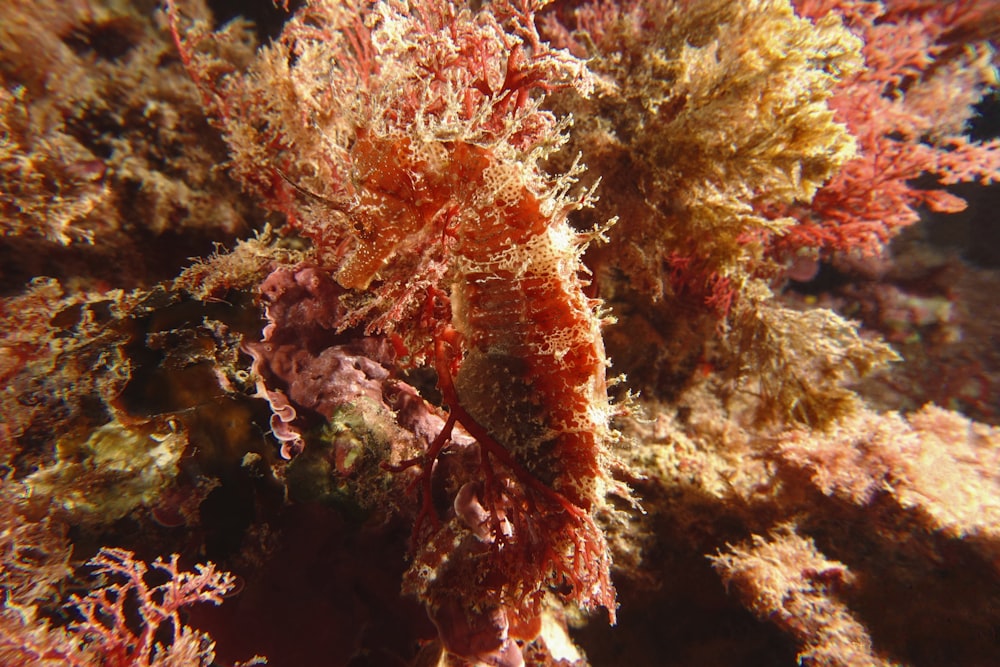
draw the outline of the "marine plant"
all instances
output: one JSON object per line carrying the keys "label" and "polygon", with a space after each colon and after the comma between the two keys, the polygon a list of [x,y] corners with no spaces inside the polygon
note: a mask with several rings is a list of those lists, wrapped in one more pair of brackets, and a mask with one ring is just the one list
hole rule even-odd
{"label": "marine plant", "polygon": [[[953,259],[948,271],[923,268],[890,286],[879,277],[917,260],[889,242],[927,208],[953,212],[962,205],[945,185],[1000,176],[999,144],[969,139],[967,125],[993,86],[1000,13],[989,0],[748,0],[567,1],[312,0],[258,33],[275,37],[258,49],[246,20],[217,25],[202,0],[169,0],[159,11],[117,0],[15,1],[0,8],[0,172],[9,186],[0,197],[4,296],[0,304],[0,594],[0,658],[25,664],[233,664],[263,652],[276,664],[565,665],[682,662],[693,664],[928,665],[945,652],[959,665],[990,662],[1000,559],[1000,430],[943,408],[884,399],[923,395],[889,365],[929,328],[972,351],[989,339],[991,315],[973,327],[967,277],[992,286],[997,279]],[[976,418],[996,419],[1000,364],[994,352],[949,372],[965,393],[974,366]],[[873,285],[868,292],[809,282],[817,270]],[[861,314],[891,334],[887,342],[846,318]],[[922,294],[931,270],[942,294]]]}
{"label": "marine plant", "polygon": [[[447,419],[424,453],[394,466],[397,472],[418,465],[422,506],[414,530],[415,554],[408,585],[424,599],[449,651],[472,658],[517,652],[507,634],[537,627],[544,594],[553,590],[586,607],[604,606],[614,619],[615,599],[609,576],[610,556],[593,516],[604,509],[612,438],[598,302],[585,296],[580,255],[599,232],[578,233],[568,225],[567,214],[589,204],[592,194],[573,190],[579,167],[551,177],[538,164],[563,144],[566,123],[542,108],[545,92],[565,86],[587,95],[592,84],[583,62],[542,42],[535,22],[536,2],[497,2],[479,13],[445,2],[366,5],[328,2],[311,3],[287,23],[279,41],[263,49],[248,74],[223,79],[199,50],[204,36],[177,37],[189,69],[201,84],[232,151],[236,174],[275,208],[287,213],[298,231],[314,242],[317,269],[335,277],[345,307],[329,327],[339,331],[360,326],[365,336],[388,336],[395,343],[397,366],[433,364]],[[470,507],[441,521],[434,503],[433,467],[459,426],[474,438],[480,462],[479,474],[447,480],[448,493]],[[262,90],[280,77],[285,87],[278,96]]]}

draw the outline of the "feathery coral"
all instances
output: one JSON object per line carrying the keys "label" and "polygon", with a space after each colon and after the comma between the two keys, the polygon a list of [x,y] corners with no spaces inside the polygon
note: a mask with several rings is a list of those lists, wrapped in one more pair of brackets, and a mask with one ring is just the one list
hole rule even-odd
{"label": "feathery coral", "polygon": [[861,623],[836,598],[837,587],[851,584],[855,579],[844,564],[825,558],[810,540],[799,536],[790,526],[784,526],[766,539],[755,534],[749,545],[729,546],[728,553],[721,553],[711,559],[728,587],[732,587],[753,611],[763,618],[770,618],[793,633],[804,644],[798,656],[799,664],[820,667],[889,667],[890,663],[876,656],[873,651],[871,639]]}

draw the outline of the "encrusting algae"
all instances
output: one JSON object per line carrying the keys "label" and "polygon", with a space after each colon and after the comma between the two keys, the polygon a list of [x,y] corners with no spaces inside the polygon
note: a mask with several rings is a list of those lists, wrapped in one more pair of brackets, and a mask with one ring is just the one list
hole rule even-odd
{"label": "encrusting algae", "polygon": [[[915,237],[889,244],[906,227],[922,229],[922,211],[959,212],[966,203],[944,186],[1000,181],[1000,142],[971,138],[968,125],[991,101],[1000,10],[991,0],[752,0],[553,1],[317,0],[274,9],[262,46],[248,20],[212,23],[223,8],[205,0],[17,2],[0,9],[0,150],[3,295],[0,555],[0,663],[23,665],[526,665],[697,664],[918,665],[991,663],[1000,589],[997,356],[973,356],[996,332],[972,322],[970,283],[994,285],[999,278]],[[913,369],[948,366],[949,394]],[[915,396],[944,396],[944,406],[913,404]]]}

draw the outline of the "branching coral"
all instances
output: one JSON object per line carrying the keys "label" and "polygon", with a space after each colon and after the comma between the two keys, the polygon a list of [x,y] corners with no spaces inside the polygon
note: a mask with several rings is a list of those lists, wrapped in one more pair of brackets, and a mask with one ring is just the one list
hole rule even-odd
{"label": "branching coral", "polygon": [[[214,663],[214,645],[208,637],[184,624],[180,616],[181,608],[200,602],[218,603],[235,587],[232,575],[217,571],[213,565],[198,566],[195,572],[180,571],[176,554],[166,561],[157,560],[150,567],[125,550],[108,548],[103,550],[89,562],[95,576],[104,577],[104,582],[84,596],[72,596],[68,605],[78,619],[66,629],[51,627],[36,617],[32,607],[7,606],[0,617],[0,655],[7,663],[35,667],[51,665],[127,667],[144,666],[159,667],[206,666]],[[166,577],[163,583],[151,584],[152,573]]]}
{"label": "branching coral", "polygon": [[[221,603],[224,597],[235,585],[232,575],[217,571],[213,565],[198,566],[194,573],[179,570],[177,555],[152,563],[152,570],[166,576],[166,582],[158,584],[150,584],[150,567],[134,558],[134,554],[118,549],[103,549],[90,563],[95,575],[108,577],[110,582],[82,597],[72,597],[70,604],[82,619],[70,627],[87,646],[103,655],[105,664],[200,665],[210,664],[214,657],[211,643],[206,636],[182,624],[179,612],[182,607],[200,602]],[[139,617],[138,632],[129,628],[126,616],[126,605],[135,600]],[[164,645],[160,636],[163,630],[168,633],[169,643]]]}
{"label": "branching coral", "polygon": [[[965,1],[934,7],[896,0],[884,3],[803,1],[796,4],[804,16],[824,20],[842,14],[851,31],[863,38],[866,67],[839,83],[829,104],[858,140],[858,155],[844,165],[810,202],[776,209],[798,221],[773,243],[778,251],[793,254],[813,249],[877,255],[900,228],[918,221],[920,207],[952,213],[966,207],[960,198],[944,190],[916,187],[910,182],[926,174],[935,177],[939,186],[977,180],[985,183],[1000,180],[1000,141],[972,142],[965,135],[967,123],[988,86],[996,84],[993,47],[972,27],[980,21],[984,30],[997,15],[989,2]],[[971,31],[960,43],[954,40]]]}

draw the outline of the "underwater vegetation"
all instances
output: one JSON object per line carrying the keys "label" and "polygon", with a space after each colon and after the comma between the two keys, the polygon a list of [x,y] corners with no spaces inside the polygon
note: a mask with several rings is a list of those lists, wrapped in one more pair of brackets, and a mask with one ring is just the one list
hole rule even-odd
{"label": "underwater vegetation", "polygon": [[219,0],[13,0],[0,7],[0,322],[0,665],[495,665],[988,665],[1000,661],[1000,311],[994,303],[1000,269],[941,239],[949,225],[975,240],[997,226],[986,199],[1000,176],[1000,142],[988,126],[996,100],[1000,3],[990,0],[627,0],[561,1],[328,0],[246,3],[256,25]]}

